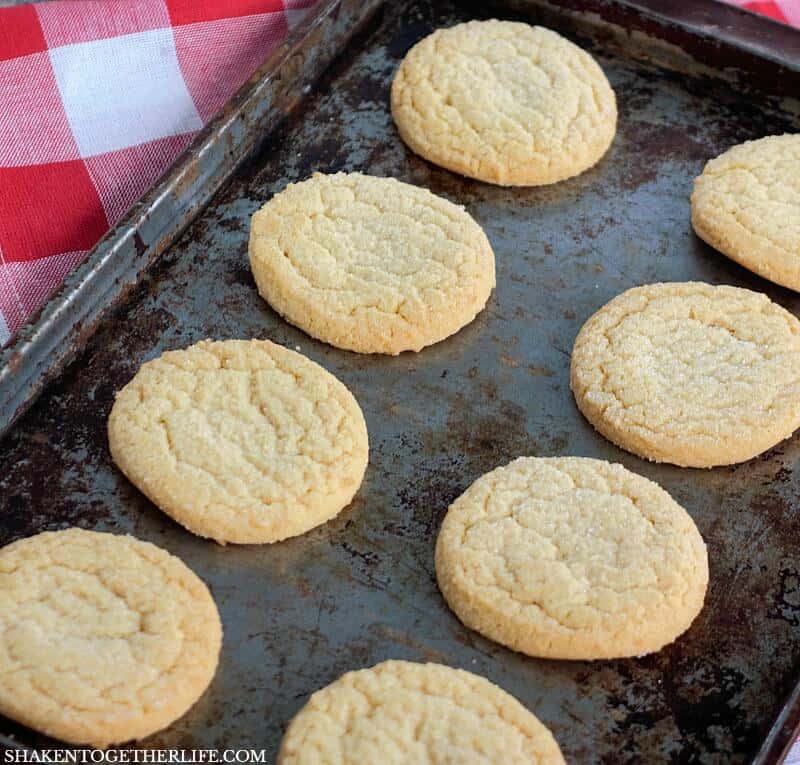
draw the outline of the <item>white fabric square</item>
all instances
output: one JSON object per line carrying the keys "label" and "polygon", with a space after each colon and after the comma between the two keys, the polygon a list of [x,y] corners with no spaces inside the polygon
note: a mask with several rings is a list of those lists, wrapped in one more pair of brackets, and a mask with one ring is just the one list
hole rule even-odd
{"label": "white fabric square", "polygon": [[167,28],[53,48],[49,53],[67,117],[81,155],[87,157],[137,145],[160,138],[194,131],[202,128],[202,122],[184,81],[178,61],[171,29]]}

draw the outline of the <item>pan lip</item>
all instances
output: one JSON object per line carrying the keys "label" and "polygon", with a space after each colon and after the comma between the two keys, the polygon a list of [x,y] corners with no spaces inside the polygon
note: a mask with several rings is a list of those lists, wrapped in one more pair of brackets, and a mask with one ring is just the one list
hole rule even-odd
{"label": "pan lip", "polygon": [[[719,0],[694,0],[684,3],[676,3],[671,0],[557,0],[490,0],[490,7],[507,7],[523,12],[535,9],[548,10],[555,14],[570,15],[593,13],[603,25],[624,27],[625,22],[633,20],[650,27],[644,32],[659,33],[650,35],[673,43],[675,36],[685,40],[687,36],[701,38],[707,43],[717,47],[721,44],[755,59],[766,60],[796,73],[800,73],[800,30],[771,18]],[[597,25],[598,21],[582,20],[583,25]],[[470,0],[469,5],[484,7],[476,0]],[[722,68],[710,63],[710,69]]]}
{"label": "pan lip", "polygon": [[796,742],[800,744],[800,679],[795,684],[787,696],[781,707],[780,711],[772,724],[760,748],[752,761],[750,765],[779,765],[783,763]]}

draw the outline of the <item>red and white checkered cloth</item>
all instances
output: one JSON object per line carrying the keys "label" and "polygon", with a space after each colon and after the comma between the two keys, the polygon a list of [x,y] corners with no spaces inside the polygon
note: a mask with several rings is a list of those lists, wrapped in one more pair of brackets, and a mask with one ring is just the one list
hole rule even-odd
{"label": "red and white checkered cloth", "polygon": [[199,130],[255,71],[315,0],[56,0],[46,3],[0,8],[0,347],[31,316],[95,244],[154,183]]}

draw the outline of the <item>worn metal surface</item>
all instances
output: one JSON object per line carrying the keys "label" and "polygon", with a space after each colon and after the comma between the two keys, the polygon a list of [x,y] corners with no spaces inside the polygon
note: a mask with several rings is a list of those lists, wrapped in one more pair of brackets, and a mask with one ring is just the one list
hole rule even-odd
{"label": "worn metal surface", "polygon": [[356,31],[378,7],[382,0],[322,0],[320,7],[307,16],[203,131],[158,183],[140,199],[128,214],[95,246],[85,262],[70,275],[33,321],[20,330],[6,348],[0,348],[0,438],[41,392],[82,349],[101,323],[129,292],[226,181],[300,99]]}
{"label": "worn metal surface", "polygon": [[[568,390],[570,345],[586,317],[628,286],[659,280],[699,279],[760,289],[797,314],[799,296],[759,280],[701,243],[690,231],[688,199],[692,180],[707,159],[740,140],[799,128],[794,103],[769,101],[697,74],[664,71],[608,49],[593,24],[579,40],[596,54],[619,96],[619,133],[607,157],[583,176],[551,187],[513,190],[483,185],[430,166],[403,147],[388,115],[388,86],[398,62],[410,45],[436,27],[464,19],[471,12],[449,1],[410,0],[387,7],[380,28],[350,47],[309,98],[167,254],[126,305],[99,330],[79,364],[73,365],[0,444],[1,542],[68,525],[136,534],[179,555],[211,586],[226,628],[220,669],[209,691],[185,717],[143,746],[264,747],[272,761],[285,725],[312,692],[345,672],[392,657],[437,661],[479,672],[515,695],[552,729],[570,763],[744,763],[756,752],[800,668],[800,512],[800,439],[789,440],[747,465],[703,471],[649,464],[610,445],[579,416]],[[689,632],[664,651],[641,659],[592,663],[543,661],[517,655],[465,629],[447,609],[436,587],[432,557],[438,525],[449,503],[480,474],[520,455],[589,455],[615,461],[658,481],[691,513],[709,545],[712,580],[705,608]],[[357,499],[337,519],[303,536],[270,547],[222,547],[189,535],[159,512],[113,468],[104,431],[114,394],[146,359],[206,337],[265,337],[301,350],[343,379],[362,404],[371,437],[371,463]],[[246,260],[249,215],[288,182],[340,168],[396,176],[464,204],[485,228],[497,255],[498,287],[487,308],[472,324],[440,345],[395,358],[362,356],[327,347],[281,321],[258,297]],[[6,720],[0,730],[34,745],[44,740]]]}

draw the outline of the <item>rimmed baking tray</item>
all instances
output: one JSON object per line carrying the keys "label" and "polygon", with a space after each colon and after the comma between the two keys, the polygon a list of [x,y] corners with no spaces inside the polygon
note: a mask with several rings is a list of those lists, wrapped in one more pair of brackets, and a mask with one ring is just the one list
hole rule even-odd
{"label": "rimmed baking tray", "polygon": [[[514,694],[552,729],[570,763],[778,763],[797,719],[797,694],[787,702],[800,671],[799,439],[792,439],[745,465],[701,471],[647,463],[607,443],[579,416],[568,388],[571,343],[584,320],[610,298],[632,285],[661,280],[699,279],[756,288],[798,314],[799,296],[761,280],[706,247],[690,231],[688,196],[706,159],[747,138],[800,129],[800,57],[794,32],[710,1],[679,5],[680,18],[664,3],[514,0],[493,5],[427,0],[398,0],[351,43],[278,129],[149,271],[130,278],[138,285],[96,329],[78,363],[71,365],[0,443],[0,542],[71,525],[135,534],[175,552],[208,582],[219,604],[226,630],[221,665],[210,690],[184,718],[140,745],[148,747],[263,748],[272,762],[284,727],[311,693],[346,671],[392,657],[444,662],[480,673]],[[705,609],[687,634],[658,654],[633,660],[590,663],[541,661],[515,654],[465,629],[447,609],[434,583],[433,554],[436,532],[448,504],[480,474],[521,454],[593,456],[616,461],[659,482],[692,514],[710,547],[711,583]],[[356,501],[335,520],[297,539],[267,547],[221,547],[189,535],[156,510],[113,468],[104,429],[114,394],[145,359],[206,337],[266,337],[297,348],[336,374],[353,390],[365,412],[371,439],[371,463]],[[464,205],[484,227],[497,254],[498,286],[486,310],[463,332],[422,352],[393,358],[356,355],[325,346],[286,324],[259,299],[246,260],[249,216],[273,193],[316,170],[344,169],[391,176],[422,185]],[[487,15],[522,18],[558,29],[594,52],[619,95],[620,129],[609,154],[594,169],[570,181],[539,189],[501,189],[440,170],[408,152],[396,134],[388,110],[388,87],[400,59],[412,44],[438,26]],[[31,747],[48,743],[29,731],[2,720],[0,731]]]}

